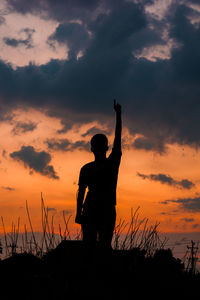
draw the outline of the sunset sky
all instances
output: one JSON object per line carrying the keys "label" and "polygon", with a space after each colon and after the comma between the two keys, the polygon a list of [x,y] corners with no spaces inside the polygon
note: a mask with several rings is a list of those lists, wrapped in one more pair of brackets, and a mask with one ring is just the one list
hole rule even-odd
{"label": "sunset sky", "polygon": [[200,32],[200,0],[100,0],[1,0],[0,5],[0,173],[0,213],[4,218],[7,230],[20,216],[22,224],[28,223],[24,202],[28,200],[34,229],[39,230],[41,225],[40,204],[41,191],[50,214],[54,215],[56,224],[62,222],[62,213],[64,209],[66,215],[72,215],[71,226],[76,230],[79,226],[74,223],[78,177],[81,166],[94,159],[90,149],[89,142],[93,134],[101,132],[107,134],[111,150],[114,136],[115,116],[113,108],[113,97],[122,105],[123,129],[123,152],[119,175],[117,195],[117,220],[124,219],[129,220],[131,211],[140,206],[140,216],[149,218],[151,222],[160,222],[160,232],[200,232]]}

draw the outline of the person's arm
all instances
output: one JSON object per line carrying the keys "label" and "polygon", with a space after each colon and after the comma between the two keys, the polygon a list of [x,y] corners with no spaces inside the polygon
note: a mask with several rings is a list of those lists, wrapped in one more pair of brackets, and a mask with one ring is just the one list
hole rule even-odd
{"label": "person's arm", "polygon": [[78,186],[79,184],[79,188],[77,194],[77,205],[75,221],[76,223],[81,224],[82,222],[82,211],[84,198],[87,185],[87,173],[85,169],[85,167],[82,167],[80,171]]}
{"label": "person's arm", "polygon": [[115,99],[114,101],[114,109],[116,113],[116,121],[115,136],[114,140],[113,149],[118,151],[121,152],[121,141],[122,125],[121,110],[121,106],[118,102],[117,104]]}
{"label": "person's arm", "polygon": [[85,194],[86,187],[84,186],[79,185],[79,187],[77,195],[77,207],[75,221],[76,223],[81,224],[82,222],[82,207]]}

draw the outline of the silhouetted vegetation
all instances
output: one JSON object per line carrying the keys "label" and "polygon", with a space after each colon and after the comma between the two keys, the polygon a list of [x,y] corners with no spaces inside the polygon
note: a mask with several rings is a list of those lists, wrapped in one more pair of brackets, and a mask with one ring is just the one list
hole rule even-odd
{"label": "silhouetted vegetation", "polygon": [[0,280],[2,287],[2,292],[6,293],[5,299],[67,299],[77,297],[86,297],[91,296],[95,299],[108,297],[112,299],[119,297],[126,299],[136,296],[145,297],[157,297],[170,296],[178,292],[179,296],[195,294],[199,288],[200,278],[198,273],[192,274],[185,271],[183,261],[174,257],[171,249],[165,249],[166,240],[160,238],[158,231],[159,224],[149,225],[149,221],[145,218],[141,220],[139,216],[139,207],[135,212],[131,211],[131,220],[128,224],[120,220],[115,229],[113,240],[113,251],[104,251],[98,245],[93,249],[87,247],[83,242],[79,233],[72,239],[69,228],[70,216],[63,215],[65,226],[63,230],[58,224],[59,234],[55,232],[54,218],[49,218],[48,211],[44,204],[43,196],[41,199],[42,226],[43,232],[38,239],[31,222],[30,212],[27,204],[27,211],[31,232],[27,232],[26,225],[20,246],[20,219],[16,227],[13,223],[11,233],[6,233],[3,218],[4,236],[3,251],[6,257],[0,261]]}

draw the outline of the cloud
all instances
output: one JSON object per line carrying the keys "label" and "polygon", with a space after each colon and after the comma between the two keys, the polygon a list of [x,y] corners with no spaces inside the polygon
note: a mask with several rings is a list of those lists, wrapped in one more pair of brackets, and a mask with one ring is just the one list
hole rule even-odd
{"label": "cloud", "polygon": [[29,13],[39,15],[44,18],[48,17],[57,21],[80,19],[82,20],[86,20],[91,17],[93,13],[97,10],[98,6],[101,1],[99,0],[72,0],[74,1],[68,0],[62,0],[58,1],[50,0],[36,0],[29,3],[25,0],[17,0],[19,1],[11,0],[7,0],[8,7],[11,11],[16,12],[23,14],[27,14]]}
{"label": "cloud", "polygon": [[1,188],[7,191],[15,191],[15,188],[8,186],[2,186]]}
{"label": "cloud", "polygon": [[35,31],[34,29],[26,28],[25,28],[20,31],[20,34],[25,34],[26,37],[23,39],[19,39],[7,37],[4,37],[3,40],[6,45],[10,46],[15,48],[21,45],[24,45],[27,49],[32,48],[33,48],[33,43],[32,36]]}
{"label": "cloud", "polygon": [[[5,106],[5,102],[4,104],[2,100],[2,106],[0,112],[0,122],[8,122],[12,121],[14,117],[14,113],[11,111],[13,110],[7,107],[8,103],[7,102]],[[4,83],[6,84],[8,84],[8,82],[6,83],[6,78],[4,78],[5,80],[5,82],[3,79],[2,77],[2,83],[4,81]],[[1,59],[0,61],[0,66],[1,64]],[[0,87],[1,89],[1,85],[0,83]],[[1,104],[1,99],[0,102]]]}
{"label": "cloud", "polygon": [[53,166],[49,164],[51,160],[51,155],[48,153],[44,151],[39,152],[35,150],[33,146],[22,146],[21,149],[10,154],[10,157],[18,161],[19,161],[23,162],[25,167],[27,167],[32,171],[34,171],[41,174],[41,175],[46,176],[53,179],[59,179],[59,178],[56,173]]}
{"label": "cloud", "polygon": [[5,18],[2,16],[0,16],[0,26],[3,24],[5,24]]}
{"label": "cloud", "polygon": [[29,121],[30,122],[17,122],[14,127],[13,126],[12,132],[14,135],[18,135],[33,131],[37,128],[37,124],[33,122]]}
{"label": "cloud", "polygon": [[162,212],[159,214],[168,216],[175,215],[176,215],[176,211],[172,211],[174,212]]}
{"label": "cloud", "polygon": [[64,209],[66,210],[62,210],[61,213],[65,215],[69,215],[73,214],[74,211],[71,209]]}
{"label": "cloud", "polygon": [[2,157],[5,158],[7,157],[7,152],[4,148],[2,151]]}
{"label": "cloud", "polygon": [[[146,22],[144,12],[136,5],[129,3],[123,3],[120,7],[117,5],[109,16],[103,15],[88,25],[88,29],[92,31],[93,37],[92,41],[83,58],[78,60],[71,59],[64,61],[53,60],[45,65],[40,66],[36,66],[32,64],[26,67],[17,68],[16,72],[12,69],[10,65],[2,63],[0,67],[0,71],[7,73],[7,78],[12,86],[12,89],[4,85],[4,96],[14,98],[27,100],[29,105],[42,105],[52,107],[51,112],[61,116],[63,118],[62,113],[64,109],[70,108],[72,115],[75,111],[78,119],[81,112],[88,113],[91,119],[93,114],[103,114],[109,111],[105,103],[108,99],[112,99],[114,94],[118,94],[118,91],[114,92],[117,81],[121,79],[124,72],[130,64],[132,57],[132,51],[129,44],[129,38],[137,31],[145,27]],[[123,21],[127,20],[122,27]]]}
{"label": "cloud", "polygon": [[106,135],[111,133],[110,132],[109,130],[103,130],[95,126],[94,126],[90,128],[83,134],[82,133],[82,137],[92,136],[98,133],[102,133]]}
{"label": "cloud", "polygon": [[83,140],[78,141],[74,142],[71,142],[67,139],[50,139],[46,141],[48,148],[48,149],[56,151],[73,151],[79,149],[77,150],[82,150],[89,151],[90,147],[89,143]]}
{"label": "cloud", "polygon": [[159,140],[158,138],[153,140],[153,138],[141,137],[139,137],[135,139],[132,145],[135,149],[149,151],[154,151],[159,153],[162,154],[166,152],[166,146],[164,144],[162,139]]}
{"label": "cloud", "polygon": [[54,212],[55,213],[57,211],[56,208],[51,207],[47,207],[47,211],[50,212]]}
{"label": "cloud", "polygon": [[200,225],[200,224],[196,223],[197,224],[193,224],[192,228],[195,229],[199,227]]}
{"label": "cloud", "polygon": [[182,220],[188,223],[194,222],[194,218],[183,218],[180,220]]}
{"label": "cloud", "polygon": [[54,46],[54,42],[56,41],[62,44],[67,44],[70,50],[69,55],[70,56],[77,56],[80,51],[85,49],[87,46],[89,42],[89,36],[88,32],[85,27],[78,23],[62,23],[60,24],[59,24],[54,33],[49,37],[47,42],[50,46]]}
{"label": "cloud", "polygon": [[166,205],[170,203],[175,203],[179,205],[179,207],[185,211],[194,213],[199,212],[200,212],[200,197],[196,197],[192,198],[188,197],[190,198],[180,198],[173,200],[166,200],[161,202],[161,204],[165,204]]}
{"label": "cloud", "polygon": [[82,137],[91,136],[92,136],[101,130],[97,127],[95,126],[94,126],[90,128],[83,134],[82,133]]}
{"label": "cloud", "polygon": [[[112,100],[115,96],[122,104],[124,112],[124,122],[132,135],[140,134],[142,137],[136,139],[133,145],[135,148],[162,153],[166,152],[166,145],[175,143],[196,147],[200,146],[199,128],[200,124],[199,112],[200,106],[200,58],[199,54],[200,48],[199,29],[190,22],[189,18],[193,13],[193,9],[176,1],[171,5],[163,20],[152,23],[151,18],[146,13],[142,1],[138,4],[121,0],[113,1],[63,1],[41,0],[32,1],[30,5],[24,0],[8,0],[9,6],[14,12],[38,14],[47,18],[57,20],[59,24],[55,32],[51,35],[51,39],[68,43],[71,50],[75,53],[84,48],[84,55],[78,59],[72,55],[65,60],[53,60],[43,65],[37,66],[33,64],[13,70],[12,66],[2,61],[0,63],[0,99],[8,111],[20,105],[43,109],[50,115],[61,118],[65,131],[75,123],[82,124],[97,120],[101,122],[107,122],[113,113],[112,108]],[[143,57],[139,58],[135,55],[135,51],[141,51],[146,47],[155,47],[159,44],[166,45],[172,40],[177,46],[172,48],[168,59],[159,59],[151,61]],[[76,47],[76,42],[82,32],[85,37]],[[167,32],[167,39],[163,38],[164,27]],[[86,36],[89,31],[90,39]],[[80,21],[76,26],[75,21]]]}
{"label": "cloud", "polygon": [[142,174],[138,172],[137,175],[143,179],[148,179],[153,181],[157,181],[163,184],[168,184],[166,185],[172,186],[178,188],[190,189],[194,187],[195,185],[194,183],[186,179],[181,179],[183,180],[178,181],[172,178],[171,176],[163,174],[152,174],[148,175]]}

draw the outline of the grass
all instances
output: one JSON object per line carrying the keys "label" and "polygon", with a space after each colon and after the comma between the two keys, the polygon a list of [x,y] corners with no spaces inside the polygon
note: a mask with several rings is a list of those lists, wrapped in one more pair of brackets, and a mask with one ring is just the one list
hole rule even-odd
{"label": "grass", "polygon": [[[42,193],[41,196],[41,225],[42,229],[40,233],[35,232],[32,224],[30,211],[29,210],[28,201],[26,201],[26,211],[30,228],[29,232],[25,223],[21,231],[20,222],[20,218],[19,218],[16,226],[12,221],[12,227],[11,232],[7,233],[6,231],[3,217],[1,215],[1,220],[3,231],[3,236],[2,249],[1,253],[5,258],[16,254],[17,253],[29,253],[41,257],[47,252],[51,250],[56,248],[61,241],[71,239],[69,228],[69,223],[71,216],[66,217],[65,213],[63,210],[64,229],[62,229],[60,224],[58,224],[58,230],[59,234],[55,232],[54,216],[49,217],[48,209],[45,205]],[[80,231],[73,239],[80,239],[81,235]]]}
{"label": "grass", "polygon": [[[32,224],[30,210],[29,211],[28,201],[26,201],[26,209],[30,230],[27,229],[27,225],[23,225],[23,230],[21,230],[20,218],[19,217],[16,226],[12,221],[12,230],[8,234],[5,229],[4,219],[1,217],[4,236],[3,238],[4,242],[0,246],[0,253],[2,253],[4,257],[9,257],[14,255],[17,253],[29,253],[41,258],[46,253],[56,248],[63,240],[81,240],[81,229],[75,236],[71,236],[69,226],[72,215],[66,216],[64,210],[62,215],[64,227],[63,229],[60,224],[57,224],[57,233],[56,233],[54,221],[54,216],[49,216],[48,207],[45,205],[43,196],[41,192],[41,227],[42,229],[40,234],[35,232]],[[145,252],[146,256],[152,256],[159,249],[163,249],[167,239],[161,239],[158,231],[159,223],[155,223],[154,225],[149,225],[149,221],[147,218],[139,219],[139,206],[134,213],[132,208],[130,222],[126,222],[120,219],[118,224],[115,227],[113,237],[112,246],[114,250],[130,250],[136,248]]]}
{"label": "grass", "polygon": [[163,249],[167,241],[167,238],[161,239],[158,231],[159,223],[155,223],[154,225],[149,225],[149,219],[147,218],[139,219],[139,206],[133,214],[133,209],[131,209],[131,218],[129,223],[125,223],[125,221],[120,220],[116,226],[114,231],[113,242],[113,248],[117,250],[131,250],[137,248],[145,252],[147,256],[152,256],[158,249]]}
{"label": "grass", "polygon": [[[81,297],[90,295],[94,298],[100,294],[102,299],[107,295],[112,299],[120,296],[124,299],[138,295],[142,298],[150,295],[159,297],[168,293],[169,297],[175,290],[183,295],[191,294],[191,290],[198,291],[200,280],[199,274],[190,274],[183,270],[184,265],[180,260],[174,258],[170,249],[165,249],[166,239],[161,239],[158,229],[159,223],[151,225],[149,219],[145,218],[141,219],[139,215],[139,206],[134,212],[131,208],[130,222],[120,221],[115,227],[112,244],[114,251],[107,253],[98,250],[93,252],[88,250],[81,242],[74,242],[74,240],[81,240],[81,231],[74,236],[70,233],[70,224],[71,216],[66,216],[63,211],[63,227],[59,224],[54,224],[54,217],[50,215],[41,193],[41,230],[39,234],[34,231],[29,206],[26,200],[26,210],[29,224],[24,226],[22,231],[19,217],[16,226],[13,222],[11,232],[6,232],[3,216],[1,218],[4,234],[1,247],[4,258],[0,263],[0,280],[6,291],[13,292],[11,299],[20,294],[21,299],[37,299],[39,294],[43,299],[59,299]],[[20,291],[17,290],[20,285]]]}

